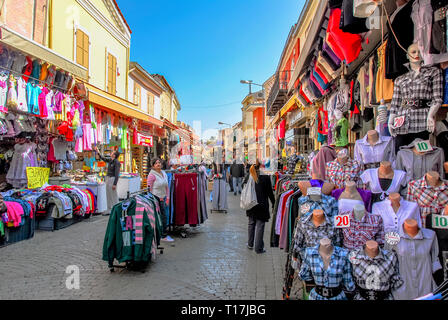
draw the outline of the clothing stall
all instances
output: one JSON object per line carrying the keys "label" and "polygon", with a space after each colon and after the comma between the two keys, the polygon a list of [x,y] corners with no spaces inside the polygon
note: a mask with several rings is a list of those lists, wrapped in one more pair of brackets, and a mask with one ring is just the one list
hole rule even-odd
{"label": "clothing stall", "polygon": [[[315,43],[305,55],[303,67],[299,72],[296,92],[302,105],[315,111],[310,132],[317,148],[309,157],[308,178],[297,178],[281,170],[272,175],[276,199],[272,217],[271,246],[287,252],[282,299],[339,300],[424,300],[447,299],[448,268],[447,235],[448,218],[447,143],[448,86],[447,1],[412,0],[404,1],[397,7],[394,1],[329,1],[327,14],[315,36]],[[369,18],[374,14],[379,17],[380,29],[369,30]],[[296,159],[291,159],[290,172]]]}

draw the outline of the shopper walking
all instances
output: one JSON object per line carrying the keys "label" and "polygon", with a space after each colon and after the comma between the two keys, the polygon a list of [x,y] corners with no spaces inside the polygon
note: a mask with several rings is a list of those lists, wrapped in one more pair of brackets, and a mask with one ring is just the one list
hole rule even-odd
{"label": "shopper walking", "polygon": [[169,215],[170,196],[169,187],[168,176],[162,169],[162,161],[159,159],[154,159],[151,164],[152,168],[148,175],[147,182],[151,193],[159,199],[161,214],[162,224],[163,228],[161,241],[170,242],[175,241],[171,237],[167,235],[167,230]]}
{"label": "shopper walking", "polygon": [[270,217],[269,203],[268,199],[270,200],[273,208],[275,201],[275,199],[272,188],[271,180],[268,175],[260,175],[260,163],[257,158],[256,164],[251,166],[249,170],[249,174],[245,177],[243,185],[246,184],[251,175],[255,182],[255,188],[258,204],[253,208],[245,212],[249,218],[248,229],[248,241],[247,245],[249,249],[255,248],[255,252],[260,254],[265,252],[263,239],[265,226],[265,223],[269,221]]}
{"label": "shopper walking", "polygon": [[242,190],[242,179],[244,178],[245,174],[244,169],[244,165],[242,164],[237,164],[236,160],[235,159],[230,169],[231,173],[232,181],[233,179],[234,194],[236,197],[237,193],[241,194]]}
{"label": "shopper walking", "polygon": [[121,164],[118,159],[120,155],[119,151],[112,152],[111,157],[107,157],[103,156],[95,145],[94,150],[99,154],[100,159],[107,163],[108,163],[106,182],[106,191],[107,195],[108,211],[105,215],[109,215],[113,207],[119,202],[118,197],[117,186],[119,179],[120,174]]}

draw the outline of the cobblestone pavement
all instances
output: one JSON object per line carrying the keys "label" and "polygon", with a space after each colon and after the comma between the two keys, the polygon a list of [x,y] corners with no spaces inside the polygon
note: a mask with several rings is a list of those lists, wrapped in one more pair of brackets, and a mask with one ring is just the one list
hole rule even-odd
{"label": "cobblestone pavement", "polygon": [[[197,230],[192,230],[188,238],[175,237],[175,246],[164,244],[165,252],[149,265],[145,273],[117,269],[113,274],[109,271],[107,263],[101,259],[103,241],[108,217],[99,216],[54,232],[36,231],[35,237],[0,249],[0,300],[11,299],[202,299],[210,300],[225,299],[273,300],[281,298],[282,282],[286,257],[284,253],[277,248],[269,248],[269,233],[271,222],[266,225],[265,236],[266,254],[258,254],[247,249],[247,217],[239,207],[239,197],[229,193],[229,213],[210,213],[211,203],[207,201],[209,220]],[[80,270],[80,290],[70,290],[66,289],[66,268],[70,265],[77,265]]]}

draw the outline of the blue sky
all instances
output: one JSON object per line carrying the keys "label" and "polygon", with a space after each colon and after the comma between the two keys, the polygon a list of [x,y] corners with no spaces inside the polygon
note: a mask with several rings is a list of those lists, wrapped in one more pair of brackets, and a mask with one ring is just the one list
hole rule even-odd
{"label": "blue sky", "polygon": [[[220,128],[218,121],[233,124],[241,120],[241,102],[248,93],[248,86],[239,83],[243,78],[261,84],[274,73],[290,29],[297,21],[305,0],[117,0],[118,4],[132,30],[131,51],[131,61],[136,61],[151,73],[163,74],[176,92],[182,107],[177,119],[191,125],[199,119],[202,123],[202,130]],[[261,87],[253,86],[256,90]]]}

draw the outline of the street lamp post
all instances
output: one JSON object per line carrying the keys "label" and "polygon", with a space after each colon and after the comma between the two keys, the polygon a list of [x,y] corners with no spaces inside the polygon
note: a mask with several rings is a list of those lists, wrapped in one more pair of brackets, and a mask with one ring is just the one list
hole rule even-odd
{"label": "street lamp post", "polygon": [[253,93],[252,92],[251,88],[253,84],[254,85],[255,85],[263,87],[263,85],[257,84],[255,83],[251,80],[241,80],[240,83],[245,84],[249,84],[249,94]]}

